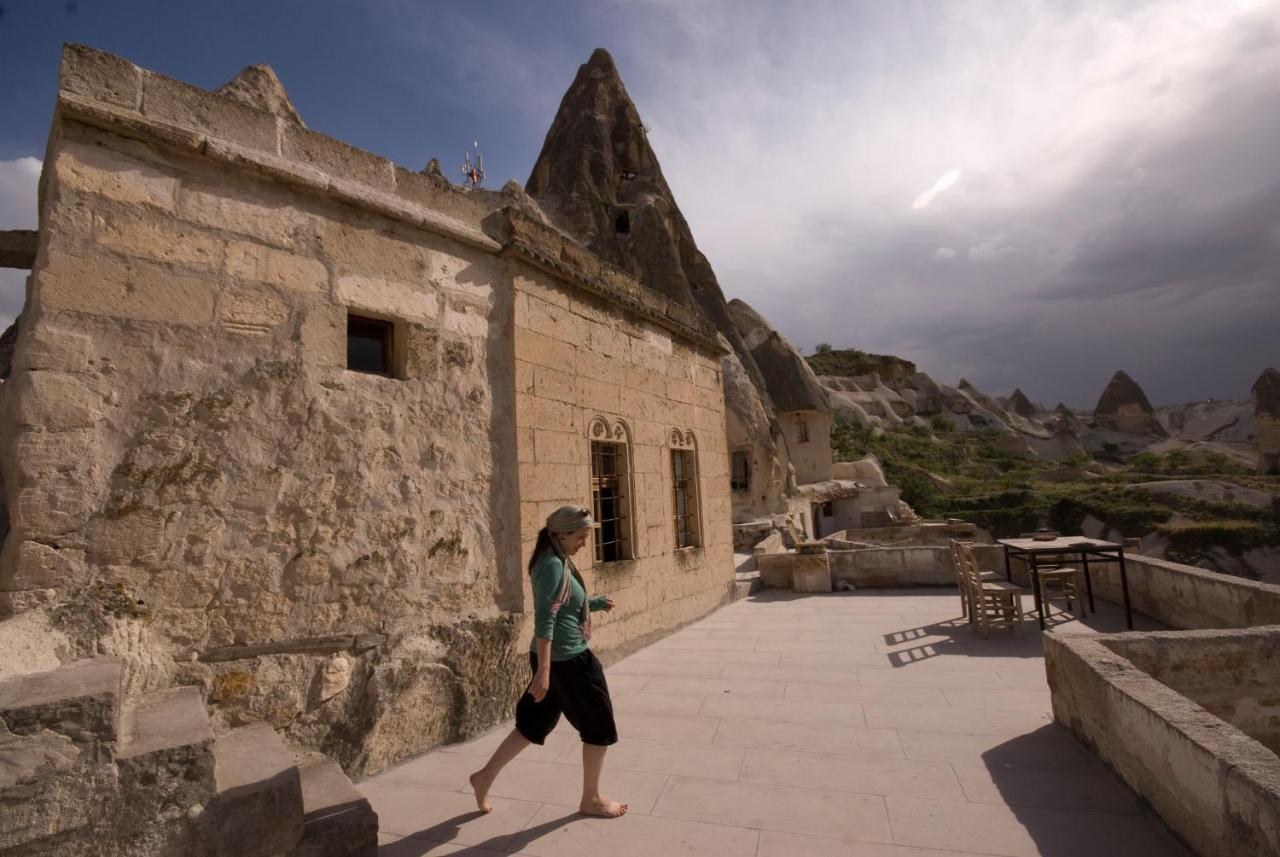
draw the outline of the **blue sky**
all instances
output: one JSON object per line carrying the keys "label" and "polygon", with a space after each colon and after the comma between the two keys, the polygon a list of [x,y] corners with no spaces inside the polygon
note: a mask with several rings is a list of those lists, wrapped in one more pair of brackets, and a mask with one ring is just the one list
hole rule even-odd
{"label": "blue sky", "polygon": [[[479,139],[494,188],[508,178],[526,179],[557,105],[580,63],[599,45],[612,52],[671,185],[727,296],[748,300],[801,348],[823,343],[907,356],[944,383],[966,377],[994,395],[1020,386],[1034,399],[1091,407],[1114,369],[1127,369],[1157,402],[1244,396],[1262,368],[1280,361],[1280,157],[1280,0],[987,0],[775,3],[722,0],[424,3],[401,0],[189,3],[116,0],[0,0],[0,229],[34,222],[34,185],[49,125],[61,42],[81,41],[199,86],[215,88],[251,62],[271,63],[309,126],[417,169],[437,155],[451,178],[472,139]],[[21,277],[0,271],[0,316],[20,302]]]}

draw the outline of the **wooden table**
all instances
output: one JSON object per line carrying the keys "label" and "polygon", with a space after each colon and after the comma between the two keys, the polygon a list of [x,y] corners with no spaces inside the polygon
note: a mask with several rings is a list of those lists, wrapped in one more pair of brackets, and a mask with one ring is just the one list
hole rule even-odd
{"label": "wooden table", "polygon": [[1090,612],[1096,612],[1089,568],[1090,557],[1103,562],[1118,562],[1127,627],[1132,631],[1133,623],[1123,545],[1084,537],[1059,537],[1052,540],[1038,540],[1027,538],[997,540],[1004,548],[1007,580],[1012,580],[1011,557],[1018,557],[1027,562],[1041,630],[1046,628],[1045,609],[1037,577],[1039,560],[1052,556],[1060,562],[1072,562],[1070,558],[1078,555],[1085,578]]}

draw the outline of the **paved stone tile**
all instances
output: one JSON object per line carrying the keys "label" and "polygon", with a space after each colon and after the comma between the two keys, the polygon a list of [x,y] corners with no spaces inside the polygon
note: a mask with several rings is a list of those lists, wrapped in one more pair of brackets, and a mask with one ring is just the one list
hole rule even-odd
{"label": "paved stone tile", "polygon": [[848,703],[818,702],[787,700],[752,699],[723,695],[706,697],[699,712],[701,716],[748,718],[764,720],[780,720],[792,722],[822,722],[839,724],[853,728],[859,728],[865,725],[861,705]]}
{"label": "paved stone tile", "polygon": [[379,780],[360,783],[357,788],[370,802],[379,819],[379,828],[382,833],[466,845],[479,845],[499,851],[505,850],[514,835],[524,828],[540,807],[541,803],[496,798],[492,800],[494,811],[488,814],[478,813],[473,796],[462,793],[424,789],[402,783]]}
{"label": "paved stone tile", "polygon": [[[580,740],[576,732],[562,719],[556,730],[547,736],[544,746],[531,745],[522,752],[520,758],[527,761],[553,761],[567,746],[580,744]],[[480,737],[463,743],[442,745],[438,750],[456,753],[462,753],[487,759],[514,727],[510,721]],[[417,760],[412,760],[401,765],[413,765]],[[400,766],[396,767],[382,773],[389,774]]]}
{"label": "paved stone tile", "polygon": [[868,730],[860,727],[823,723],[801,723],[743,718],[728,718],[721,721],[715,740],[715,744],[760,749],[811,751],[820,748],[823,753],[858,757],[905,758],[897,732],[889,729]]}
{"label": "paved stone tile", "polygon": [[756,652],[772,652],[790,654],[836,653],[856,652],[874,653],[876,649],[874,643],[868,640],[849,642],[807,640],[783,641],[763,640],[756,645]]}
{"label": "paved stone tile", "polygon": [[818,752],[819,746],[810,746],[810,752],[795,752],[755,749],[747,751],[741,778],[745,781],[826,789],[864,794],[884,795],[897,794],[948,800],[966,800],[965,794],[950,764],[886,758],[855,758]]}
{"label": "paved stone tile", "polygon": [[940,689],[928,687],[891,687],[857,684],[836,684],[792,683],[787,685],[785,696],[787,700],[899,705],[945,706],[948,701]]}
{"label": "paved stone tile", "polygon": [[416,838],[400,837],[385,837],[380,834],[379,841],[378,857],[448,857],[453,854],[462,857],[511,857],[506,852],[477,846],[455,845]]}
{"label": "paved stone tile", "polygon": [[985,766],[1031,768],[1060,771],[1101,769],[1101,764],[1060,726],[1053,724],[1012,738],[1000,735],[951,733],[901,730],[897,733],[907,757],[912,759],[981,764]]}
{"label": "paved stone tile", "polygon": [[710,651],[698,651],[687,649],[678,649],[674,650],[647,650],[632,657],[643,663],[653,660],[677,661],[688,663],[711,663],[722,667],[729,662],[740,664],[778,664],[780,657],[777,652],[733,651],[728,655],[724,650]]}
{"label": "paved stone tile", "polygon": [[719,718],[711,718],[658,714],[646,714],[631,711],[623,713],[616,713],[615,718],[620,738],[680,742],[711,743],[720,722]]}
{"label": "paved stone tile", "polygon": [[743,665],[730,664],[722,668],[721,677],[728,679],[752,679],[778,681],[792,683],[805,682],[827,684],[860,684],[857,668],[834,666],[824,668],[813,667],[809,668],[784,665]]}
{"label": "paved stone tile", "polygon": [[701,696],[675,695],[644,692],[619,694],[612,699],[615,712],[626,713],[693,715],[699,714],[704,700]]}
{"label": "paved stone tile", "polygon": [[832,652],[788,653],[778,653],[773,655],[778,659],[774,662],[781,666],[801,668],[845,668],[850,669],[873,668],[891,668],[892,665],[884,654],[871,651],[830,651]]}
{"label": "paved stone tile", "polygon": [[1167,832],[1150,819],[1138,814],[1095,813],[1033,808],[1015,808],[974,803],[958,803],[889,795],[887,801],[895,843],[943,850],[955,844],[980,844],[987,853],[1012,857],[1075,855],[1082,857],[1191,857]]}
{"label": "paved stone tile", "polygon": [[651,679],[651,676],[634,674],[619,674],[610,670],[606,680],[611,695],[642,691]]}
{"label": "paved stone tile", "polygon": [[[775,628],[766,626],[739,630],[711,629],[707,631],[706,639],[730,641],[752,644],[763,639],[784,640],[796,639],[800,631],[796,628]],[[754,648],[753,644],[746,648]]]}
{"label": "paved stone tile", "polygon": [[717,640],[694,638],[686,639],[679,635],[675,635],[649,647],[658,652],[670,655],[685,651],[716,652],[727,652],[752,651],[755,646],[754,641],[745,644],[739,640]]}
{"label": "paved stone tile", "polygon": [[769,699],[781,699],[785,696],[786,684],[781,681],[768,681],[756,679],[729,679],[653,677],[646,688],[647,692],[688,696],[711,696],[725,694],[741,697]]}
{"label": "paved stone tile", "polygon": [[1007,669],[1002,669],[997,673],[1003,682],[1012,689],[1037,690],[1048,689],[1047,673],[1042,669],[1036,672],[1020,671],[1015,671]]}
{"label": "paved stone tile", "polygon": [[973,734],[999,734],[1013,737],[1039,728],[1053,720],[1048,711],[992,710],[970,710],[954,708],[939,708],[868,705],[863,707],[867,726],[871,728],[888,728]]}
{"label": "paved stone tile", "polygon": [[887,687],[911,687],[1006,690],[1009,686],[1000,676],[987,669],[970,667],[966,662],[954,663],[955,659],[949,660],[936,666],[927,663],[915,664],[897,668],[875,669],[859,669],[859,683]]}
{"label": "paved stone tile", "polygon": [[629,658],[615,665],[606,668],[607,679],[612,689],[615,677],[624,676],[718,677],[723,669],[722,660],[718,658],[707,662],[691,662],[686,659],[666,658],[649,658],[645,659]]}
{"label": "paved stone tile", "polygon": [[759,836],[756,830],[675,818],[660,818],[629,813],[618,819],[594,819],[577,816],[565,818],[561,807],[545,806],[535,815],[527,829],[511,839],[512,847],[531,857],[669,857],[693,857],[697,855],[714,855],[718,857],[754,857]]}
{"label": "paved stone tile", "polygon": [[747,827],[853,838],[865,841],[892,842],[883,798],[821,789],[797,788],[756,783],[732,782],[672,776],[654,809],[654,815],[709,821],[739,827]]}
{"label": "paved stone tile", "polygon": [[1019,768],[973,763],[951,763],[968,800],[981,803],[1099,812],[1135,813],[1140,809],[1135,795],[1100,765],[1093,769],[1080,771]]}
{"label": "paved stone tile", "polygon": [[[526,761],[517,757],[502,770],[491,789],[493,796],[525,801],[553,803],[573,807],[579,806],[582,790],[581,765]],[[379,783],[400,783],[441,791],[458,791],[470,795],[468,776],[484,763],[471,755],[442,752],[429,754],[378,778]],[[627,769],[610,765],[607,758],[601,785],[607,793],[619,795],[618,799],[629,803],[634,811],[645,813],[649,811],[662,788],[665,775]],[[570,754],[581,751],[570,747],[566,752]]]}
{"label": "paved stone tile", "polygon": [[[681,774],[722,779],[737,779],[747,750],[737,747],[628,739],[610,747],[606,759],[606,777],[614,770],[626,770]],[[573,764],[576,770],[581,770],[581,753],[570,748],[563,752],[558,760],[562,764]],[[617,791],[623,787],[619,786],[612,789]]]}
{"label": "paved stone tile", "polygon": [[948,703],[953,707],[960,708],[1001,709],[1021,709],[1039,711],[1051,709],[1051,697],[1048,690],[947,689],[943,691]]}
{"label": "paved stone tile", "polygon": [[949,850],[943,851],[877,843],[860,842],[852,840],[764,830],[760,832],[760,841],[757,857],[962,857],[976,852]]}

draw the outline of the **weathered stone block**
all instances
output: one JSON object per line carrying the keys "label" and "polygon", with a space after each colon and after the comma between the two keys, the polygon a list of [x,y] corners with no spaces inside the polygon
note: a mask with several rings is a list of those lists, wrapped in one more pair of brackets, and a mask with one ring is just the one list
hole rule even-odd
{"label": "weathered stone block", "polygon": [[43,307],[144,321],[159,321],[187,325],[207,324],[212,321],[215,298],[218,288],[216,281],[194,275],[178,274],[150,263],[136,262],[127,265],[100,257],[90,259],[62,254],[53,258],[35,277],[35,296]]}
{"label": "weathered stone block", "polygon": [[276,116],[246,106],[227,98],[154,73],[148,73],[143,80],[141,112],[149,118],[196,130],[273,154],[277,151],[277,141]]}
{"label": "weathered stone block", "polygon": [[185,181],[177,197],[177,213],[183,219],[217,229],[221,229],[285,248],[297,247],[306,235],[313,231],[313,222],[309,215],[284,193],[273,189],[269,192],[256,186],[236,183],[225,185],[193,185]]}
{"label": "weathered stone block", "polygon": [[14,735],[36,734],[44,730],[52,730],[82,744],[115,740],[122,671],[121,662],[111,658],[94,658],[71,663],[51,671],[26,675],[0,681],[0,718]]}
{"label": "weathered stone block", "polygon": [[440,298],[436,293],[411,284],[372,276],[348,274],[338,277],[335,292],[336,299],[352,309],[363,310],[391,318],[422,323],[435,319],[440,314]]}
{"label": "weathered stone block", "polygon": [[11,391],[14,420],[18,427],[33,427],[54,431],[92,427],[102,416],[100,394],[86,385],[80,376],[55,372],[39,371],[24,373],[17,378]]}
{"label": "weathered stone block", "polygon": [[45,588],[63,589],[86,584],[89,578],[89,571],[85,563],[84,550],[71,548],[57,548],[38,542],[16,541],[13,578],[5,583],[6,588],[17,590],[33,590]]}
{"label": "weathered stone block", "polygon": [[219,301],[219,319],[225,327],[235,332],[251,334],[268,334],[287,321],[290,313],[289,306],[278,296],[269,291],[261,290],[227,292],[222,295]]}
{"label": "weathered stone block", "polygon": [[574,380],[574,400],[579,406],[604,413],[619,413],[621,409],[621,390],[619,386],[602,379],[592,373],[585,371]]}
{"label": "weathered stone block", "polygon": [[538,397],[572,404],[577,400],[576,379],[571,373],[547,367],[534,367],[534,394]]}
{"label": "weathered stone block", "polygon": [[236,729],[215,739],[213,747],[217,793],[206,809],[202,820],[207,827],[207,841],[214,844],[213,852],[220,857],[272,857],[289,852],[301,838],[303,809],[299,772],[279,738],[270,726],[260,724]]}
{"label": "weathered stone block", "polygon": [[53,166],[55,178],[60,184],[73,191],[99,195],[124,203],[147,206],[164,211],[174,211],[178,185],[178,179],[151,165],[133,159],[108,148],[68,141],[56,155]]}
{"label": "weathered stone block", "polygon": [[24,539],[47,539],[78,530],[91,514],[90,499],[84,485],[76,481],[60,480],[51,478],[19,489],[10,502],[9,510],[11,531],[16,537]]}
{"label": "weathered stone block", "polygon": [[375,857],[378,849],[378,819],[368,802],[334,762],[321,758],[302,763],[300,770],[304,817],[302,840],[288,857]]}
{"label": "weathered stone block", "polygon": [[97,245],[129,255],[210,270],[216,269],[221,263],[222,241],[191,227],[176,226],[129,217],[116,216],[108,219],[105,226],[96,236]]}
{"label": "weathered stone block", "polygon": [[122,58],[78,44],[68,44],[63,47],[59,80],[60,90],[136,110],[139,104],[141,91],[141,70]]}
{"label": "weathered stone block", "polygon": [[516,426],[572,433],[578,431],[577,409],[568,404],[532,396],[516,394]]}
{"label": "weathered stone block", "polygon": [[576,365],[576,348],[571,344],[555,340],[523,327],[515,327],[514,332],[514,346],[516,358],[535,364],[565,371],[573,371]]}
{"label": "weathered stone block", "polygon": [[34,328],[26,339],[23,347],[17,350],[14,356],[14,373],[33,370],[50,370],[85,373],[92,371],[92,362],[96,357],[96,348],[91,337],[85,334],[61,328],[46,320]]}
{"label": "weathered stone block", "polygon": [[456,301],[445,301],[445,309],[442,326],[444,330],[456,336],[475,338],[487,337],[490,332],[490,319],[483,308],[463,304]]}
{"label": "weathered stone block", "polygon": [[332,176],[354,181],[385,192],[395,192],[395,183],[392,162],[319,133],[292,125],[286,125],[281,140],[280,152],[284,157],[300,161],[317,168]]}
{"label": "weathered stone block", "polygon": [[[315,302],[305,309],[300,328],[302,360],[309,366],[333,368],[345,367],[347,358],[346,315],[345,307],[323,302]],[[414,361],[410,359],[408,370],[411,377],[417,376]],[[410,350],[411,358],[414,352]]]}
{"label": "weathered stone block", "polygon": [[233,241],[227,247],[226,273],[232,277],[300,291],[322,294],[327,292],[329,282],[328,271],[322,263],[315,259],[247,242]]}
{"label": "weathered stone block", "polygon": [[537,463],[543,464],[580,465],[587,461],[588,439],[573,433],[533,429],[533,444]]}

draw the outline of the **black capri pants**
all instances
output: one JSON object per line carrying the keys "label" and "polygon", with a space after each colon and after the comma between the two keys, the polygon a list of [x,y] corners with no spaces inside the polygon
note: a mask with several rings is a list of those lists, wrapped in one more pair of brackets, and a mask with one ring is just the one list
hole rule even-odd
{"label": "black capri pants", "polygon": [[[562,713],[579,734],[585,744],[607,746],[616,743],[618,739],[611,701],[602,665],[588,648],[578,655],[563,661],[553,661],[551,665],[549,689],[541,702],[535,702],[527,689],[518,702],[516,708],[516,729],[530,742],[541,745],[557,724]],[[530,663],[535,676],[537,669],[537,655],[530,652]]]}

